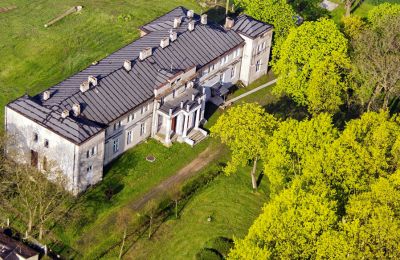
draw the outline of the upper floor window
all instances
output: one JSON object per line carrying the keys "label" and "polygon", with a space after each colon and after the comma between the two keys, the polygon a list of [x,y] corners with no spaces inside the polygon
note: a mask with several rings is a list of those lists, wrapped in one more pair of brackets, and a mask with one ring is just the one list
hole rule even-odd
{"label": "upper floor window", "polygon": [[37,133],[33,133],[33,140],[34,142],[38,142],[38,134]]}
{"label": "upper floor window", "polygon": [[145,132],[145,123],[141,123],[140,128],[140,136],[142,136]]}
{"label": "upper floor window", "polygon": [[209,68],[208,67],[204,69],[202,73],[203,76],[207,75],[209,72]]}
{"label": "upper floor window", "polygon": [[93,172],[93,165],[89,165],[87,168],[87,173],[89,174]]}
{"label": "upper floor window", "polygon": [[122,126],[122,122],[120,121],[118,121],[118,122],[114,124],[114,131],[117,130]]}
{"label": "upper floor window", "polygon": [[240,49],[236,49],[233,54],[233,58],[234,58],[238,57],[240,53]]}
{"label": "upper floor window", "polygon": [[259,72],[261,68],[261,60],[258,60],[256,63],[256,72]]}
{"label": "upper floor window", "polygon": [[236,66],[234,66],[233,68],[232,66],[231,73],[231,78],[234,78],[236,74]]}
{"label": "upper floor window", "polygon": [[45,139],[44,143],[44,147],[47,148],[49,147],[49,140],[47,139]]}
{"label": "upper floor window", "polygon": [[89,158],[95,156],[97,153],[97,146],[94,146],[92,147],[88,150],[86,154],[87,158]]}

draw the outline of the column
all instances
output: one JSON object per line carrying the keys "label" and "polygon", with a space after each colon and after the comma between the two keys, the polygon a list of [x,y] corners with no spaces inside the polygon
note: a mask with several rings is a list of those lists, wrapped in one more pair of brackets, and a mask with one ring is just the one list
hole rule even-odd
{"label": "column", "polygon": [[196,110],[196,115],[195,124],[194,128],[197,129],[199,128],[200,118],[200,114],[201,106],[200,108]]}
{"label": "column", "polygon": [[165,139],[165,143],[171,143],[170,135],[171,133],[171,117],[167,117],[166,128]]}
{"label": "column", "polygon": [[184,128],[182,137],[186,138],[185,137],[187,136],[188,124],[188,116],[184,114],[184,121],[183,119],[184,124]]}

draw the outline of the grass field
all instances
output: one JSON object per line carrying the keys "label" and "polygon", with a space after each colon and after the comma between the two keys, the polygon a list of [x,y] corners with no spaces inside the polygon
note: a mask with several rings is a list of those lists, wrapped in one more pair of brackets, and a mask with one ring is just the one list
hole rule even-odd
{"label": "grass field", "polygon": [[[126,259],[194,259],[195,254],[203,248],[205,243],[211,239],[220,236],[231,238],[234,237],[242,237],[247,233],[249,228],[256,217],[260,214],[262,205],[267,201],[267,188],[266,179],[262,179],[259,192],[253,192],[251,187],[250,168],[245,168],[231,176],[221,175],[206,187],[201,190],[190,200],[182,211],[179,219],[173,219],[169,220],[160,227],[150,240],[144,237],[135,244],[125,256]],[[208,216],[212,216],[212,222],[207,221]]]}
{"label": "grass field", "polygon": [[[194,9],[197,13],[201,11],[195,0],[87,0],[83,1],[65,0],[61,1],[47,0],[1,0],[0,7],[5,7],[16,5],[16,9],[0,14],[0,107],[14,99],[26,93],[33,95],[57,83],[90,65],[94,61],[104,57],[129,43],[139,36],[137,28],[179,5]],[[81,12],[67,17],[49,28],[44,28],[45,23],[74,6],[82,3],[84,7]],[[3,123],[4,112],[1,108],[0,119]],[[128,17],[128,19],[121,19],[121,17]]]}

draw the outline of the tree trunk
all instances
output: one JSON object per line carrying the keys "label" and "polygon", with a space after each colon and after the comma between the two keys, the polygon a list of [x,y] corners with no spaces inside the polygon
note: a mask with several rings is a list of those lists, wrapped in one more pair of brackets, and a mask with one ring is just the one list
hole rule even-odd
{"label": "tree trunk", "polygon": [[43,226],[44,225],[40,224],[39,229],[39,240],[42,240],[43,236]]}
{"label": "tree trunk", "polygon": [[175,214],[177,220],[178,217],[178,200],[175,200]]}
{"label": "tree trunk", "polygon": [[257,190],[257,184],[256,173],[257,163],[258,157],[255,157],[252,170],[251,172],[252,184],[254,190]]}
{"label": "tree trunk", "polygon": [[119,258],[117,259],[122,259],[123,250],[125,243],[127,233],[127,229],[125,226],[124,232],[122,244],[120,249]]}
{"label": "tree trunk", "polygon": [[154,217],[150,216],[149,231],[148,238],[150,239],[151,238],[152,230],[152,218]]}

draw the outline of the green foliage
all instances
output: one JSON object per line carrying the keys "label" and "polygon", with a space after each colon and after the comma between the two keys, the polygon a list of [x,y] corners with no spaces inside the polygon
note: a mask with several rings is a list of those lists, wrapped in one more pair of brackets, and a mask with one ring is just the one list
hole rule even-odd
{"label": "green foliage", "polygon": [[345,17],[342,19],[343,25],[343,29],[346,36],[351,39],[356,37],[362,33],[362,30],[365,28],[366,24],[360,16],[353,15],[351,16]]}
{"label": "green foliage", "polygon": [[264,157],[265,171],[275,191],[272,201],[265,205],[263,212],[251,227],[247,236],[243,239],[235,241],[235,247],[229,255],[234,259],[283,258],[287,259],[300,258],[328,258],[341,259],[349,257],[353,259],[399,258],[400,228],[400,172],[398,168],[400,160],[400,120],[398,116],[390,117],[388,112],[370,112],[362,115],[360,119],[351,120],[340,134],[333,126],[329,116],[322,114],[308,121],[298,122],[292,119],[282,122],[271,138]]}
{"label": "green foliage", "polygon": [[277,120],[271,115],[267,114],[261,106],[255,103],[245,103],[231,108],[219,118],[215,125],[211,127],[210,131],[212,136],[216,136],[220,138],[222,142],[228,146],[232,152],[232,158],[224,169],[227,175],[235,173],[238,167],[247,165],[248,161],[259,158],[264,149],[273,130],[277,124]]}
{"label": "green foliage", "polygon": [[378,25],[382,20],[389,20],[392,18],[400,15],[400,4],[383,3],[375,7],[368,12],[368,19],[370,23],[374,26]]}
{"label": "green foliage", "polygon": [[277,94],[286,94],[293,98],[300,105],[307,105],[311,113],[329,112],[332,113],[336,111],[341,104],[347,88],[344,82],[345,75],[350,66],[349,59],[347,55],[347,41],[343,34],[339,31],[336,25],[332,20],[325,19],[321,19],[315,22],[306,22],[296,29],[292,29],[287,38],[282,45],[279,59],[276,63],[274,68],[276,73],[278,73],[278,81],[274,91]]}
{"label": "green foliage", "polygon": [[257,19],[273,25],[274,27],[274,38],[273,59],[275,60],[279,55],[280,46],[283,42],[289,33],[290,29],[295,27],[296,23],[296,14],[292,7],[288,4],[286,0],[240,0],[235,2],[243,7],[246,13],[251,16]]}
{"label": "green foliage", "polygon": [[222,260],[223,258],[219,253],[212,249],[208,248],[203,248],[197,253],[195,259],[198,260]]}
{"label": "green foliage", "polygon": [[233,240],[225,237],[217,237],[210,240],[205,244],[205,248],[208,248],[216,250],[217,252],[225,258],[226,258],[230,250],[233,246],[234,245]]}

